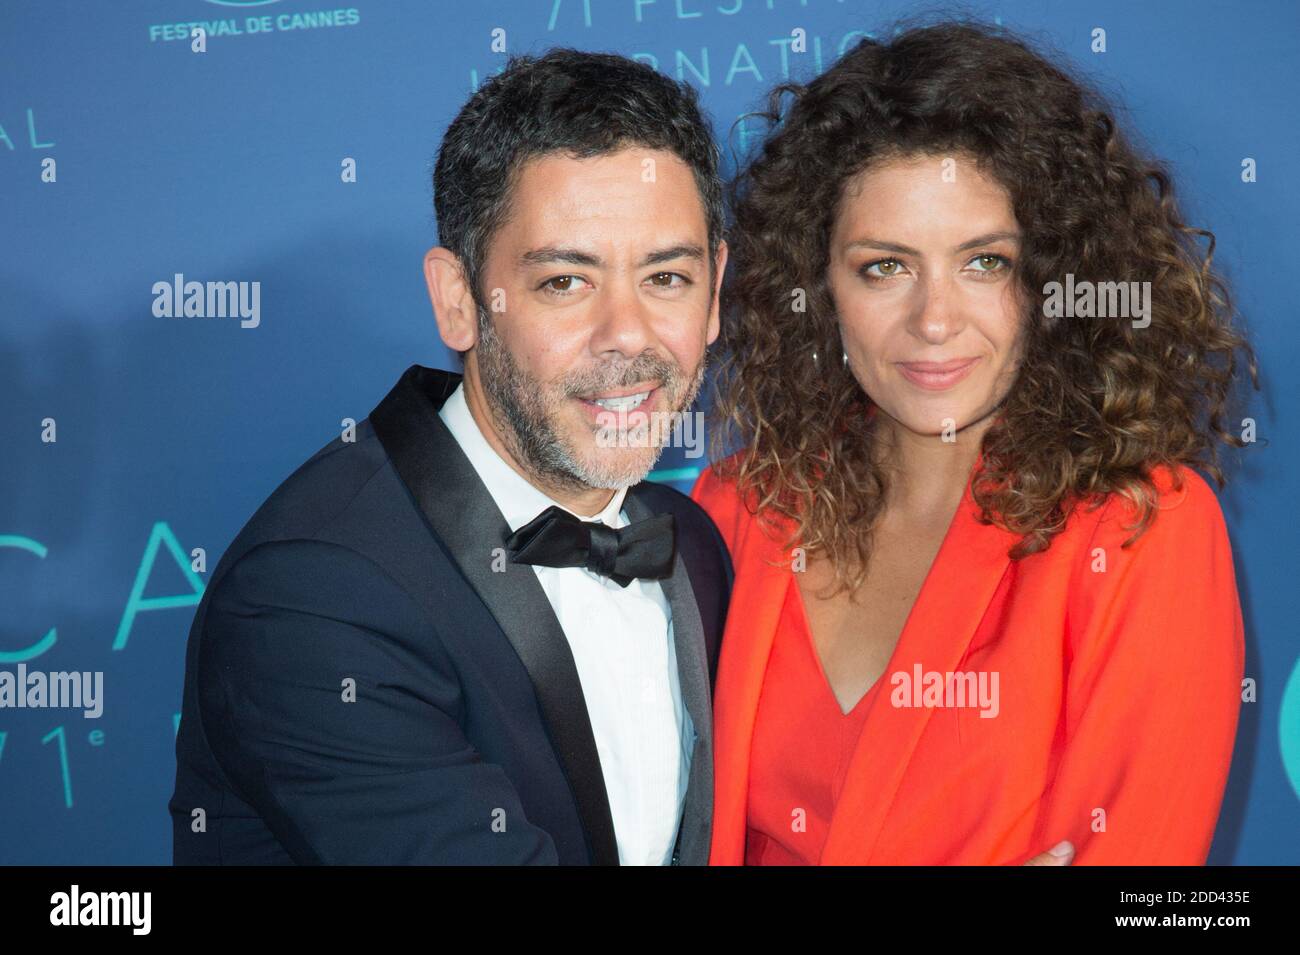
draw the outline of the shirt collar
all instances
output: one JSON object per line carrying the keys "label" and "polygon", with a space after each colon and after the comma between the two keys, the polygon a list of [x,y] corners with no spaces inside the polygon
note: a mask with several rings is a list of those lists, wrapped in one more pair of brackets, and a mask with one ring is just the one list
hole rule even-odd
{"label": "shirt collar", "polygon": [[611,527],[621,527],[621,509],[629,487],[618,488],[604,509],[594,516],[580,515],[556,501],[527,480],[505,461],[487,441],[467,405],[462,382],[445,401],[438,414],[469,460],[513,532],[531,521],[549,506],[558,506],[584,520],[599,521]]}

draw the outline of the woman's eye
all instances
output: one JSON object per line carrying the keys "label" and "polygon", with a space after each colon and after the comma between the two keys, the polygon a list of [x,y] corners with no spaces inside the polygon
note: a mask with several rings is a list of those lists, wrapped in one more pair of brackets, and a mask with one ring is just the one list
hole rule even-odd
{"label": "woman's eye", "polygon": [[586,281],[577,276],[571,275],[552,277],[542,284],[541,288],[549,294],[556,295],[567,295],[577,290],[575,283]]}
{"label": "woman's eye", "polygon": [[993,254],[981,254],[973,258],[967,265],[976,265],[975,271],[987,273],[997,272],[1007,267],[1010,263],[1004,256]]}
{"label": "woman's eye", "polygon": [[902,263],[894,259],[885,259],[873,262],[863,267],[862,272],[870,278],[887,278],[899,274],[903,271]]}

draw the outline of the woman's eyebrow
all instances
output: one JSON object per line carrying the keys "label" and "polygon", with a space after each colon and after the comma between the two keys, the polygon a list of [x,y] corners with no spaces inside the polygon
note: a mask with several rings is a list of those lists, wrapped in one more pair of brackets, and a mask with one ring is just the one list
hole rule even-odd
{"label": "woman's eyebrow", "polygon": [[[846,248],[850,250],[857,248],[869,248],[909,255],[920,256],[921,251],[906,245],[868,237],[864,237],[849,244]],[[1003,240],[1019,241],[1020,232],[1003,230],[987,233],[970,239],[956,247],[954,251],[960,252]]]}
{"label": "woman's eyebrow", "polygon": [[918,256],[922,253],[917,250],[908,246],[867,237],[848,243],[847,249],[851,250],[857,248],[868,248]]}
{"label": "woman's eyebrow", "polygon": [[1009,240],[1018,241],[1021,233],[1013,231],[996,231],[976,237],[958,246],[955,251],[964,251],[1003,240]]}

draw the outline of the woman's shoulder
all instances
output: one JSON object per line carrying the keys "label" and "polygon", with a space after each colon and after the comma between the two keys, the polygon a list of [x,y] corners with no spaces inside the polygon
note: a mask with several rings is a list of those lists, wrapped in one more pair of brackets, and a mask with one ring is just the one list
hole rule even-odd
{"label": "woman's shoulder", "polygon": [[[1065,559],[1074,559],[1067,612],[1076,661],[1107,661],[1119,654],[1125,665],[1147,674],[1165,668],[1171,653],[1239,669],[1243,638],[1233,554],[1224,518],[1216,495],[1205,478],[1187,466],[1175,465],[1152,469],[1148,475],[1153,494],[1145,527],[1139,527],[1142,511],[1122,494],[1111,494],[1100,514],[1087,521],[1084,547],[1063,552]],[[1126,634],[1120,643],[1112,638],[1119,632]]]}
{"label": "woman's shoulder", "polygon": [[1090,519],[1084,522],[1095,545],[1104,546],[1110,542],[1121,544],[1133,537],[1145,510],[1150,514],[1143,532],[1132,543],[1149,550],[1175,549],[1197,541],[1227,542],[1226,524],[1218,498],[1208,481],[1194,469],[1182,464],[1162,464],[1148,471],[1150,490],[1143,501],[1117,491],[1107,495]]}
{"label": "woman's shoulder", "polygon": [[738,472],[743,452],[736,452],[731,455],[704,468],[697,479],[691,492],[691,498],[702,507],[712,520],[733,552],[746,536],[757,519],[753,510],[754,496],[752,491],[742,493],[738,480]]}
{"label": "woman's shoulder", "polygon": [[698,475],[691,492],[691,497],[701,504],[713,505],[728,498],[736,493],[736,487],[734,475],[740,452],[736,452],[720,461],[705,466]]}

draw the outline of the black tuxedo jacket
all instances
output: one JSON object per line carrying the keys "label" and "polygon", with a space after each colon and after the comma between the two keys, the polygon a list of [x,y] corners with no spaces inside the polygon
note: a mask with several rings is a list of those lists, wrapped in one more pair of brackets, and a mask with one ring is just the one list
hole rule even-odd
{"label": "black tuxedo jacket", "polygon": [[[214,571],[189,633],[174,795],[170,799],[176,864],[519,864],[617,864],[618,853],[600,765],[578,675],[566,638],[531,567],[493,561],[510,532],[505,520],[437,412],[461,376],[413,365],[356,431],[356,442],[331,441],[280,485],[243,528]],[[727,550],[711,520],[689,498],[665,486],[644,482],[630,489],[623,507],[632,521],[667,511],[676,516],[675,572],[661,583],[670,603],[681,688],[696,734],[676,862],[706,864],[712,816],[712,684],[733,574]]]}

